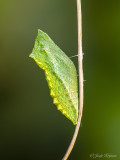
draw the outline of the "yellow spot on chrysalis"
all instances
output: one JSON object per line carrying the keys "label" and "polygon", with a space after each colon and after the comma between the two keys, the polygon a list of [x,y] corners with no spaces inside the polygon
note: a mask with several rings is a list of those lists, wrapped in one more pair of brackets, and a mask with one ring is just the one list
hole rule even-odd
{"label": "yellow spot on chrysalis", "polygon": [[49,82],[49,85],[52,89],[52,85],[53,86],[51,82]]}
{"label": "yellow spot on chrysalis", "polygon": [[55,97],[53,101],[54,104],[58,104],[59,103],[57,99]]}
{"label": "yellow spot on chrysalis", "polygon": [[64,110],[61,112],[64,114],[66,114],[66,111]]}
{"label": "yellow spot on chrysalis", "polygon": [[47,76],[49,75],[49,71],[47,69],[45,72]]}
{"label": "yellow spot on chrysalis", "polygon": [[57,106],[58,110],[62,110],[63,108],[62,109],[61,105],[59,105]]}
{"label": "yellow spot on chrysalis", "polygon": [[40,62],[36,62],[41,65],[43,63]]}
{"label": "yellow spot on chrysalis", "polygon": [[46,67],[42,67],[43,71],[44,70],[48,69]]}
{"label": "yellow spot on chrysalis", "polygon": [[47,80],[50,80],[50,78],[51,77],[47,76]]}
{"label": "yellow spot on chrysalis", "polygon": [[51,96],[55,96],[55,95],[52,89],[50,93]]}

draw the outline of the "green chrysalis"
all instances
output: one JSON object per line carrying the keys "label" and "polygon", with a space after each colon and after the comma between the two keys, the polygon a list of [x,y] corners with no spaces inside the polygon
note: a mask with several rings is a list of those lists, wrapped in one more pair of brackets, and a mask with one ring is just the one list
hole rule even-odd
{"label": "green chrysalis", "polygon": [[77,124],[78,112],[78,93],[77,78],[77,74],[76,69],[73,63],[65,53],[55,44],[47,34],[40,30],[38,30],[38,33],[32,53],[31,52],[30,57],[34,59],[40,68],[44,70],[45,72],[46,80],[47,80],[50,91],[50,95],[51,95],[53,99],[53,103],[56,104],[57,108],[69,119],[74,123],[72,124]]}

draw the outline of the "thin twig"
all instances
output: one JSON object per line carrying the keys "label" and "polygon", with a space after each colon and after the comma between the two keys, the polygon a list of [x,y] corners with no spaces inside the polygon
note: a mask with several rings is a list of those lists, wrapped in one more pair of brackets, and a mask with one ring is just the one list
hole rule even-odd
{"label": "thin twig", "polygon": [[82,115],[83,105],[83,66],[82,62],[83,58],[82,47],[82,18],[81,5],[81,1],[79,0],[77,0],[77,10],[78,26],[78,62],[79,68],[78,66],[79,72],[79,92],[80,90],[79,97],[79,108],[78,119],[74,134],[70,144],[66,153],[62,160],[67,160],[73,148],[77,137],[81,122]]}

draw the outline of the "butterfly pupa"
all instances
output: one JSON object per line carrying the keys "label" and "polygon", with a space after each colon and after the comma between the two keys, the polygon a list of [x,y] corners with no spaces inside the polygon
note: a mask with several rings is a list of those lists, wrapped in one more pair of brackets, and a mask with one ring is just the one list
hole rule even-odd
{"label": "butterfly pupa", "polygon": [[53,99],[53,103],[57,106],[57,109],[61,111],[63,115],[64,115],[75,124],[77,124],[78,112],[78,93],[77,74],[76,69],[73,63],[67,55],[55,44],[47,34],[40,30],[38,30],[37,38],[36,38],[34,47],[32,52],[30,55],[31,58],[33,58],[40,68],[44,70],[45,72],[46,79],[50,90],[50,95],[51,95]]}

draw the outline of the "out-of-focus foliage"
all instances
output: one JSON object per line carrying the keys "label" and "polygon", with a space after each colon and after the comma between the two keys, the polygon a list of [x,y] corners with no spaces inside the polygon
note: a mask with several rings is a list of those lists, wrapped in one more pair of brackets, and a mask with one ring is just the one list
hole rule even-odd
{"label": "out-of-focus foliage", "polygon": [[[49,90],[46,82],[44,79],[44,74],[28,56],[31,53],[38,28],[40,28],[48,33],[60,47],[69,56],[77,55],[77,29],[76,6],[76,1],[71,0],[67,1],[61,0],[33,0],[20,0],[22,1],[15,0],[7,1],[1,0],[0,3],[0,153],[0,159],[14,160],[25,159],[35,160],[42,159],[46,160],[50,159],[54,160],[62,158],[72,137],[74,130],[74,126],[56,110],[49,95]],[[84,76],[85,80],[84,87],[85,91],[84,96],[84,107],[82,123],[75,147],[69,159],[73,160],[77,160],[81,159],[90,160],[90,153],[98,153],[102,154],[109,153],[114,154],[120,157],[119,147],[120,149],[120,95],[120,43],[120,1],[83,0],[82,3],[83,27],[83,41],[84,61]],[[77,67],[77,58],[72,59]]]}

